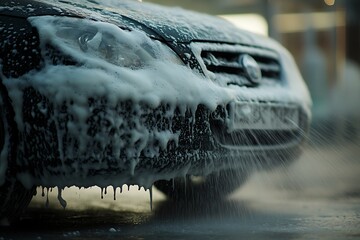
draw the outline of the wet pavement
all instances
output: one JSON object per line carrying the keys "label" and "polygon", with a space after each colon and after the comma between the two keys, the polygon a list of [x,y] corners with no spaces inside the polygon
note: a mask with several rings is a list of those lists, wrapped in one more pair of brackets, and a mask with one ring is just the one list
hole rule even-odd
{"label": "wet pavement", "polygon": [[15,227],[0,229],[0,239],[114,239],[360,239],[360,144],[345,143],[341,145],[331,145],[308,147],[302,158],[289,167],[269,172],[262,172],[254,174],[243,187],[234,192],[227,200],[215,201],[211,199],[195,204],[187,202],[175,202],[168,200],[154,189],[153,210],[150,210],[149,191],[139,190],[135,186],[117,195],[117,201],[113,200],[113,190],[108,187],[108,192],[102,200],[100,188],[82,189],[71,188],[65,190],[63,196],[68,203],[67,209],[63,210],[57,199],[57,189],[50,193],[50,207],[45,207],[46,197],[42,197],[40,190],[21,220]]}

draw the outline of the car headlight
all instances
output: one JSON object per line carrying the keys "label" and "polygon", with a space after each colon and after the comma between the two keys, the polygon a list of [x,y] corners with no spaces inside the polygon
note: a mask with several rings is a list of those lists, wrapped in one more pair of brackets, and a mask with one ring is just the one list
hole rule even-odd
{"label": "car headlight", "polygon": [[68,17],[64,17],[42,16],[43,17],[34,17],[30,18],[31,24],[37,28],[39,33],[42,45],[50,45],[56,48],[66,55],[69,55],[77,61],[82,63],[103,64],[104,62],[113,64],[120,67],[124,67],[134,69],[138,69],[150,66],[157,60],[175,62],[173,63],[183,64],[179,57],[168,47],[159,41],[151,39],[144,32],[137,30],[124,30],[112,24]]}

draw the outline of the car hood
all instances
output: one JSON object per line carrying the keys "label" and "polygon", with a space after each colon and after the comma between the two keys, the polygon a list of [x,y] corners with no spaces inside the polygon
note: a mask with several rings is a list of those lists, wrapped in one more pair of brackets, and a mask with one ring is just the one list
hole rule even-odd
{"label": "car hood", "polygon": [[100,0],[96,0],[97,4],[128,18],[132,19],[144,25],[163,37],[167,41],[185,42],[198,41],[211,41],[218,42],[241,43],[253,43],[256,39],[256,37],[248,32],[241,30],[225,20],[220,18],[187,10],[177,7],[165,7],[149,3],[133,1]]}
{"label": "car hood", "polygon": [[111,22],[120,26],[140,28],[159,40],[183,43],[188,43],[194,41],[201,41],[225,43],[236,43],[266,47],[271,41],[265,37],[241,30],[224,19],[195,12],[176,7],[170,8],[148,3],[140,2],[133,0],[38,0],[34,1],[28,0],[4,0],[0,5],[0,13],[26,17],[42,15],[64,15],[91,18],[98,20],[103,20]]}

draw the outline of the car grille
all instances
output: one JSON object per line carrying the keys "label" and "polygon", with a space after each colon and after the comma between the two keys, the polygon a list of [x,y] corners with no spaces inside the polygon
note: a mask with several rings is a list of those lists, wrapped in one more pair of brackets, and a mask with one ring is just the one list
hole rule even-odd
{"label": "car grille", "polygon": [[256,86],[246,77],[244,67],[239,63],[240,56],[246,54],[251,56],[258,64],[261,70],[263,80],[280,81],[281,79],[281,67],[278,56],[275,52],[265,49],[239,45],[214,44],[194,43],[193,47],[198,54],[198,61],[203,64],[203,68],[210,72],[217,82],[221,85],[229,85],[233,84],[243,86],[243,85],[250,86]]}

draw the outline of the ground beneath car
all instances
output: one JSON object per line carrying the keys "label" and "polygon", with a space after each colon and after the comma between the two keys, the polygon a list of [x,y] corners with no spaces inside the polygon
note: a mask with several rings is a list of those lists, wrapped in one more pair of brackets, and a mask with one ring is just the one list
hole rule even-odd
{"label": "ground beneath car", "polygon": [[360,159],[360,144],[346,143],[340,145],[326,145],[308,147],[302,158],[289,168],[266,173],[258,173],[251,177],[247,183],[227,200],[214,202],[210,199],[195,205],[186,202],[176,203],[166,199],[161,193],[154,191],[153,210],[150,210],[149,192],[139,191],[134,187],[117,195],[117,201],[113,200],[113,192],[110,188],[102,200],[100,188],[93,188],[88,190],[66,189],[63,196],[68,202],[67,209],[63,209],[56,199],[57,191],[50,192],[49,208],[45,207],[47,197],[41,197],[41,189],[18,226],[0,230],[0,239],[149,239],[310,239],[360,239],[360,189],[359,185]]}

